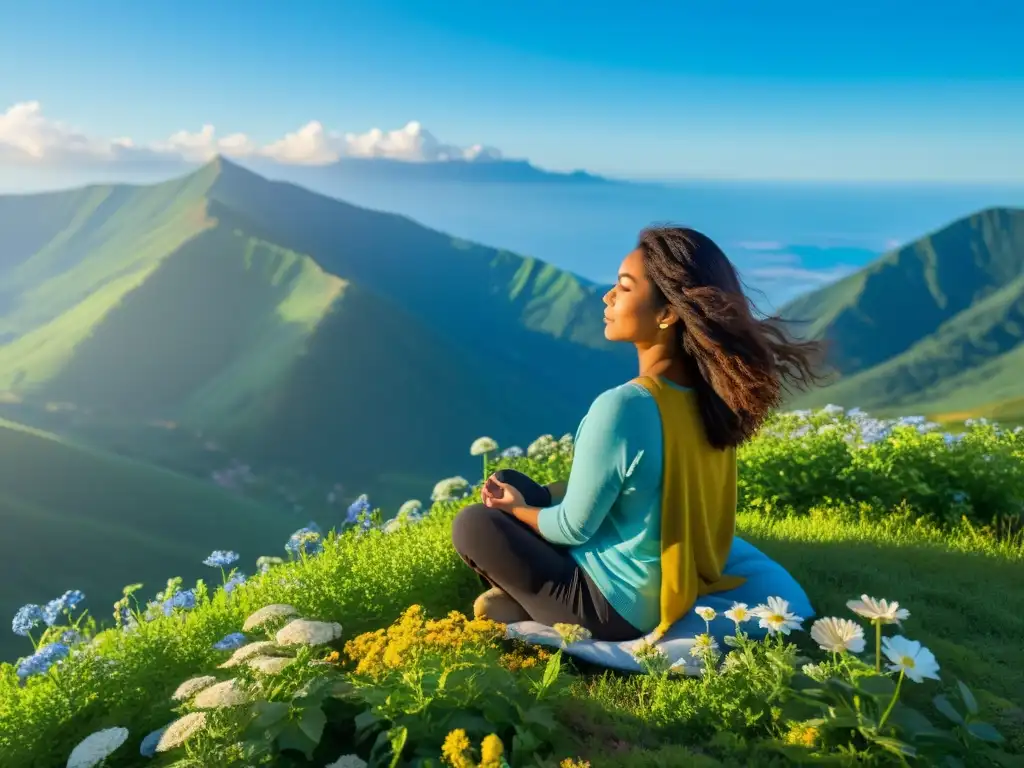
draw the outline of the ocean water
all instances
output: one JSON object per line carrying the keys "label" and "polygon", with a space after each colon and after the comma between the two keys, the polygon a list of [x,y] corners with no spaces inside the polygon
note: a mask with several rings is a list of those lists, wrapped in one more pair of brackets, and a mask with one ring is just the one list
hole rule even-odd
{"label": "ocean water", "polygon": [[758,304],[770,311],[799,293],[819,287],[872,261],[886,251],[991,205],[1024,206],[1024,187],[790,184],[707,182],[672,185],[636,184],[579,185],[548,183],[535,184],[445,183],[339,183],[323,177],[302,179],[303,186],[367,207],[404,214],[426,225],[463,238],[533,256],[600,283],[612,282],[621,258],[632,248],[642,227],[662,222],[696,227],[715,239],[735,262]]}

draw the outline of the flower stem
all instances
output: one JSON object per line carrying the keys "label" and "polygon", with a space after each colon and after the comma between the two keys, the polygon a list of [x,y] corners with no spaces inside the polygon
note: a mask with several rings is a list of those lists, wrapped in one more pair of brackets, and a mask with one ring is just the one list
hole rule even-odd
{"label": "flower stem", "polygon": [[879,731],[882,728],[892,711],[898,699],[903,679],[904,679],[905,671],[901,668],[895,691],[891,700],[887,708],[883,714],[879,722],[878,727]]}
{"label": "flower stem", "polygon": [[877,619],[874,621],[876,632],[876,673],[881,673],[881,621]]}

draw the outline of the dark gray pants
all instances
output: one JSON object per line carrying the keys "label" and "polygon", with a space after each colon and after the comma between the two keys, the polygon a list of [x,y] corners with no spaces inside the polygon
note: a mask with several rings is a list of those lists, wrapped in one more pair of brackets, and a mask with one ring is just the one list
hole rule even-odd
{"label": "dark gray pants", "polygon": [[[556,623],[577,624],[590,631],[594,639],[616,641],[636,639],[643,634],[619,615],[571,555],[568,548],[553,544],[507,513],[477,503],[463,508],[454,519],[452,536],[455,549],[463,560],[480,575],[484,585],[498,587],[523,607],[532,620],[550,626]],[[535,507],[546,507],[551,505],[550,491],[516,470],[502,470],[497,473],[498,479],[515,487],[521,492],[527,505]]]}

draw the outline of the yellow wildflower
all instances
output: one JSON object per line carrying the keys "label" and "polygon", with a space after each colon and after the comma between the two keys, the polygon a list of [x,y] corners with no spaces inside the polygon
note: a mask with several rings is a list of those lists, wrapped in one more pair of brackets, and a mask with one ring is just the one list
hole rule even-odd
{"label": "yellow wildflower", "polygon": [[539,646],[533,646],[520,643],[514,650],[502,654],[498,662],[511,672],[515,672],[534,668],[550,659],[550,652]]}
{"label": "yellow wildflower", "polygon": [[504,751],[503,743],[499,737],[495,734],[490,734],[483,739],[481,746],[481,757],[480,768],[500,768]]}
{"label": "yellow wildflower", "polygon": [[566,623],[555,623],[552,627],[560,636],[565,644],[570,645],[588,639],[592,636],[589,630],[579,625]]}
{"label": "yellow wildflower", "polygon": [[800,723],[792,723],[785,737],[786,744],[803,746],[809,748],[813,748],[818,743],[819,732],[817,728]]}
{"label": "yellow wildflower", "polygon": [[560,768],[590,768],[590,762],[582,759],[576,760],[576,759],[566,757],[560,764]]}
{"label": "yellow wildflower", "polygon": [[442,747],[442,754],[445,761],[454,768],[473,768],[473,763],[467,754],[470,749],[470,742],[464,729],[455,729],[447,735]]}

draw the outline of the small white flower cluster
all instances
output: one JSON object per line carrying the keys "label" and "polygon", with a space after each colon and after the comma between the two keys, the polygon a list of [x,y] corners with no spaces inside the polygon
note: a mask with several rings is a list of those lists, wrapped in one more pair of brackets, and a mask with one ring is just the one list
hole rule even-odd
{"label": "small white flower cluster", "polygon": [[127,740],[129,732],[125,727],[113,727],[96,732],[87,737],[74,748],[67,761],[67,768],[92,768],[101,764]]}
{"label": "small white flower cluster", "polygon": [[476,439],[472,444],[470,450],[470,455],[475,456],[487,455],[498,450],[499,446],[495,440],[489,437],[483,436]]}
{"label": "small white flower cluster", "polygon": [[[230,669],[243,665],[261,675],[271,677],[279,674],[299,660],[292,649],[298,646],[310,648],[326,645],[340,639],[343,629],[339,623],[304,619],[293,605],[271,603],[250,614],[243,624],[243,632],[263,631],[272,634],[269,638],[246,643],[244,634],[238,633],[228,636],[244,644],[236,647],[230,657],[217,668]],[[248,688],[242,676],[219,681],[215,675],[202,675],[183,681],[171,696],[172,700],[193,709],[147,737],[143,745],[152,742],[145,754],[150,755],[177,749],[206,728],[207,712],[241,706],[253,701],[254,691]]]}
{"label": "small white flower cluster", "polygon": [[464,497],[469,491],[471,486],[467,480],[460,476],[456,476],[449,478],[443,479],[436,484],[431,495],[431,500],[437,502],[442,502],[454,500]]}
{"label": "small white flower cluster", "polygon": [[527,449],[527,454],[528,458],[537,460],[549,458],[558,452],[558,443],[551,434],[546,434],[539,437],[530,444]]}

